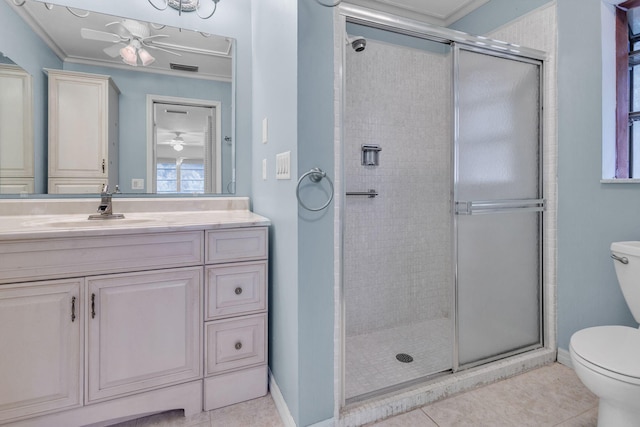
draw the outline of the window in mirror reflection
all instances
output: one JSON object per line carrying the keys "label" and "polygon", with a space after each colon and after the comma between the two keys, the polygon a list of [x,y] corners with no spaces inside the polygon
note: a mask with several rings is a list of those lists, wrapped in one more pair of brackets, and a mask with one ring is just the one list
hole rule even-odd
{"label": "window in mirror reflection", "polygon": [[204,163],[199,159],[190,159],[178,158],[177,160],[171,159],[159,159],[157,166],[157,193],[194,193],[199,194],[205,192],[205,172]]}

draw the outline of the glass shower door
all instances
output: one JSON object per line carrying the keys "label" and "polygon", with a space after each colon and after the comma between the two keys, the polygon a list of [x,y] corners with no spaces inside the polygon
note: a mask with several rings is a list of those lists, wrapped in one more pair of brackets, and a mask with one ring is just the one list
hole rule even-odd
{"label": "glass shower door", "polygon": [[536,61],[507,56],[497,56],[479,51],[471,51],[455,47],[456,134],[455,167],[455,225],[457,261],[456,276],[457,306],[458,361],[460,366],[471,366],[541,346],[541,239],[543,202],[541,179],[541,128],[540,124],[541,102],[541,64]]}

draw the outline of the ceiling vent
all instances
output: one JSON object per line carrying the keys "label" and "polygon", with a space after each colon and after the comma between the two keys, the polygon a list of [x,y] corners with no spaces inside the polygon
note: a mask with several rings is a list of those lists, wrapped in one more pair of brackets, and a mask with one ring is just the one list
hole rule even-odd
{"label": "ceiling vent", "polygon": [[198,66],[181,64],[174,63],[170,63],[170,67],[172,70],[176,70],[190,72],[198,72],[199,68]]}

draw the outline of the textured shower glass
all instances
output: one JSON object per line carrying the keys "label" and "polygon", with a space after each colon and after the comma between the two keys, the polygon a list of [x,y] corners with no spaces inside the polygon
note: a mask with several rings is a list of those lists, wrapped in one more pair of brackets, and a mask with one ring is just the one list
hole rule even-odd
{"label": "textured shower glass", "polygon": [[459,57],[458,103],[459,111],[457,157],[458,161],[456,191],[457,202],[482,201],[494,203],[495,208],[482,214],[457,215],[457,295],[459,363],[463,365],[490,359],[509,352],[541,345],[540,321],[541,305],[540,301],[541,213],[523,209],[509,211],[500,206],[501,202],[517,199],[532,203],[540,197],[540,132],[539,65],[522,61],[461,50]]}
{"label": "textured shower glass", "polygon": [[458,216],[458,296],[459,330],[459,361],[461,365],[497,356],[501,354],[535,345],[540,342],[539,239],[539,212],[522,213],[501,213],[465,216]]}
{"label": "textured shower glass", "polygon": [[529,63],[461,50],[459,60],[459,92],[458,183],[458,200],[531,199],[537,198],[539,185],[539,147],[539,66]]}

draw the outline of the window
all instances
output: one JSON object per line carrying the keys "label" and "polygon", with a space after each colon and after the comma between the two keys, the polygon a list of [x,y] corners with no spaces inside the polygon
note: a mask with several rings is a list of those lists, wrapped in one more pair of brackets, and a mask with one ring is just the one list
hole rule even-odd
{"label": "window", "polygon": [[615,178],[640,178],[640,0],[630,0],[620,4],[616,11],[616,147]]}
{"label": "window", "polygon": [[180,159],[159,159],[156,167],[157,173],[157,193],[204,193],[205,187],[205,171],[204,164],[201,159]]}

